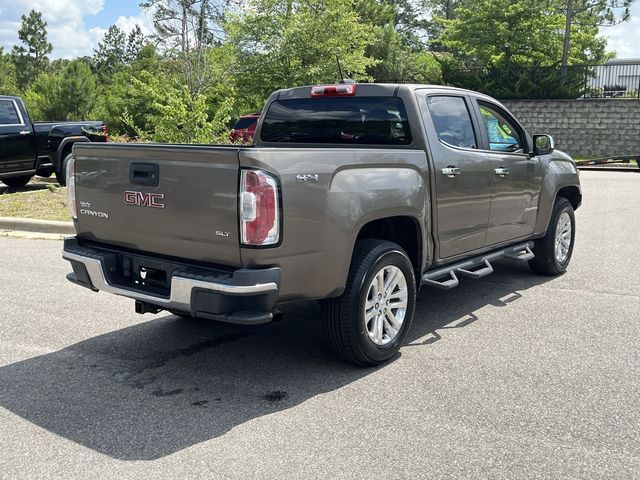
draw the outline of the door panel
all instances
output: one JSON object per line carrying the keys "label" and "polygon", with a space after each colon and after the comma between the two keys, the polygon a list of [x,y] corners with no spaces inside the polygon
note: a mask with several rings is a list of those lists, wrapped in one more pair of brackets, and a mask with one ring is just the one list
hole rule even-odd
{"label": "door panel", "polygon": [[[537,208],[541,182],[539,161],[534,157],[530,158],[524,154],[505,154],[491,151],[490,156],[493,175],[493,193],[488,230],[487,244],[494,244],[525,236],[533,233],[537,216]],[[505,174],[496,173],[496,170]]]}
{"label": "door panel", "polygon": [[487,235],[487,244],[491,245],[519,238],[533,233],[537,214],[537,207],[542,178],[541,167],[537,158],[524,153],[525,133],[518,123],[505,111],[497,105],[484,101],[477,101],[477,111],[481,120],[483,142],[490,158],[492,177],[492,192],[491,207]]}
{"label": "door panel", "polygon": [[418,91],[418,100],[421,108],[434,166],[436,195],[433,200],[436,207],[435,225],[438,243],[438,258],[443,259],[484,247],[486,243],[486,235],[490,209],[491,185],[491,167],[488,155],[477,149],[477,135],[472,124],[467,101],[466,95],[425,95]]}
{"label": "door panel", "polygon": [[5,99],[0,99],[0,173],[8,173],[23,170],[29,170],[34,168],[36,157],[35,137],[31,124],[27,125],[19,112],[17,104],[13,100]]}

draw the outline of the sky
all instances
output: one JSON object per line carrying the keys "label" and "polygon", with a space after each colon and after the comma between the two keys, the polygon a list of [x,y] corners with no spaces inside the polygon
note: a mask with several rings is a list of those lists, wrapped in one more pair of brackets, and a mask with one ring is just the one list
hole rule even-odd
{"label": "sky", "polygon": [[[144,33],[149,34],[152,28],[150,18],[139,7],[139,0],[0,0],[0,44],[6,52],[11,50],[12,46],[18,42],[17,32],[20,27],[20,17],[32,9],[40,11],[47,22],[49,39],[54,48],[50,58],[73,58],[79,56],[90,55],[110,25],[115,24],[127,32],[131,30],[136,24],[140,25]],[[603,28],[600,34],[608,38],[609,50],[617,52],[617,58],[632,59],[640,59],[640,0],[636,0],[632,6],[630,20],[616,26]]]}
{"label": "sky", "polygon": [[110,26],[114,24],[128,32],[138,23],[145,34],[151,33],[152,25],[149,17],[140,9],[138,0],[0,0],[0,44],[6,52],[19,42],[17,33],[20,27],[21,15],[26,14],[32,9],[40,11],[47,24],[48,37],[54,48],[49,58],[72,58],[91,54]]}

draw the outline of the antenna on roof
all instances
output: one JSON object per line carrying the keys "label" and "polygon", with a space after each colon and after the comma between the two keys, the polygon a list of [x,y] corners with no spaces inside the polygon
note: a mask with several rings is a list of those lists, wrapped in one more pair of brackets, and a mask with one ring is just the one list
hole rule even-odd
{"label": "antenna on roof", "polygon": [[338,83],[341,84],[354,84],[355,82],[354,80],[347,78],[344,77],[342,71],[341,66],[338,55],[336,55],[336,58],[339,76],[340,79]]}

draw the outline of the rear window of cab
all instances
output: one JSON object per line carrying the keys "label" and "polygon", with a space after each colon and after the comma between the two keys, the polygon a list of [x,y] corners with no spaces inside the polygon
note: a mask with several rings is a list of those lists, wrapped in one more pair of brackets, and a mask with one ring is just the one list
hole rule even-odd
{"label": "rear window of cab", "polygon": [[238,129],[246,129],[256,124],[258,119],[257,117],[241,117],[236,123],[233,128],[237,130]]}
{"label": "rear window of cab", "polygon": [[316,98],[277,100],[270,105],[263,122],[260,138],[262,142],[283,143],[349,144],[366,145],[408,145],[412,140],[405,107],[401,99],[396,97],[324,97]]}

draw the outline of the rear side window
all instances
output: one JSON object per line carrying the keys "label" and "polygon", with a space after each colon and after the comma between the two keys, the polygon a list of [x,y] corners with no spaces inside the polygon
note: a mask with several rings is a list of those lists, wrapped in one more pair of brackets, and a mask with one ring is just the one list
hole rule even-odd
{"label": "rear side window", "polygon": [[237,122],[234,127],[234,129],[244,129],[248,128],[257,123],[257,117],[249,117],[247,118],[240,118]]}
{"label": "rear side window", "polygon": [[477,143],[470,115],[466,103],[462,97],[446,96],[434,96],[426,98],[430,114],[436,130],[439,139],[446,144],[459,147],[470,148],[477,149]]}
{"label": "rear side window", "polygon": [[322,98],[279,100],[272,103],[264,119],[260,136],[262,142],[378,145],[407,145],[411,143],[411,135],[405,107],[401,99],[394,97],[359,97],[339,98],[328,97]]}
{"label": "rear side window", "polygon": [[17,111],[14,102],[9,100],[0,100],[0,125],[22,124]]}

